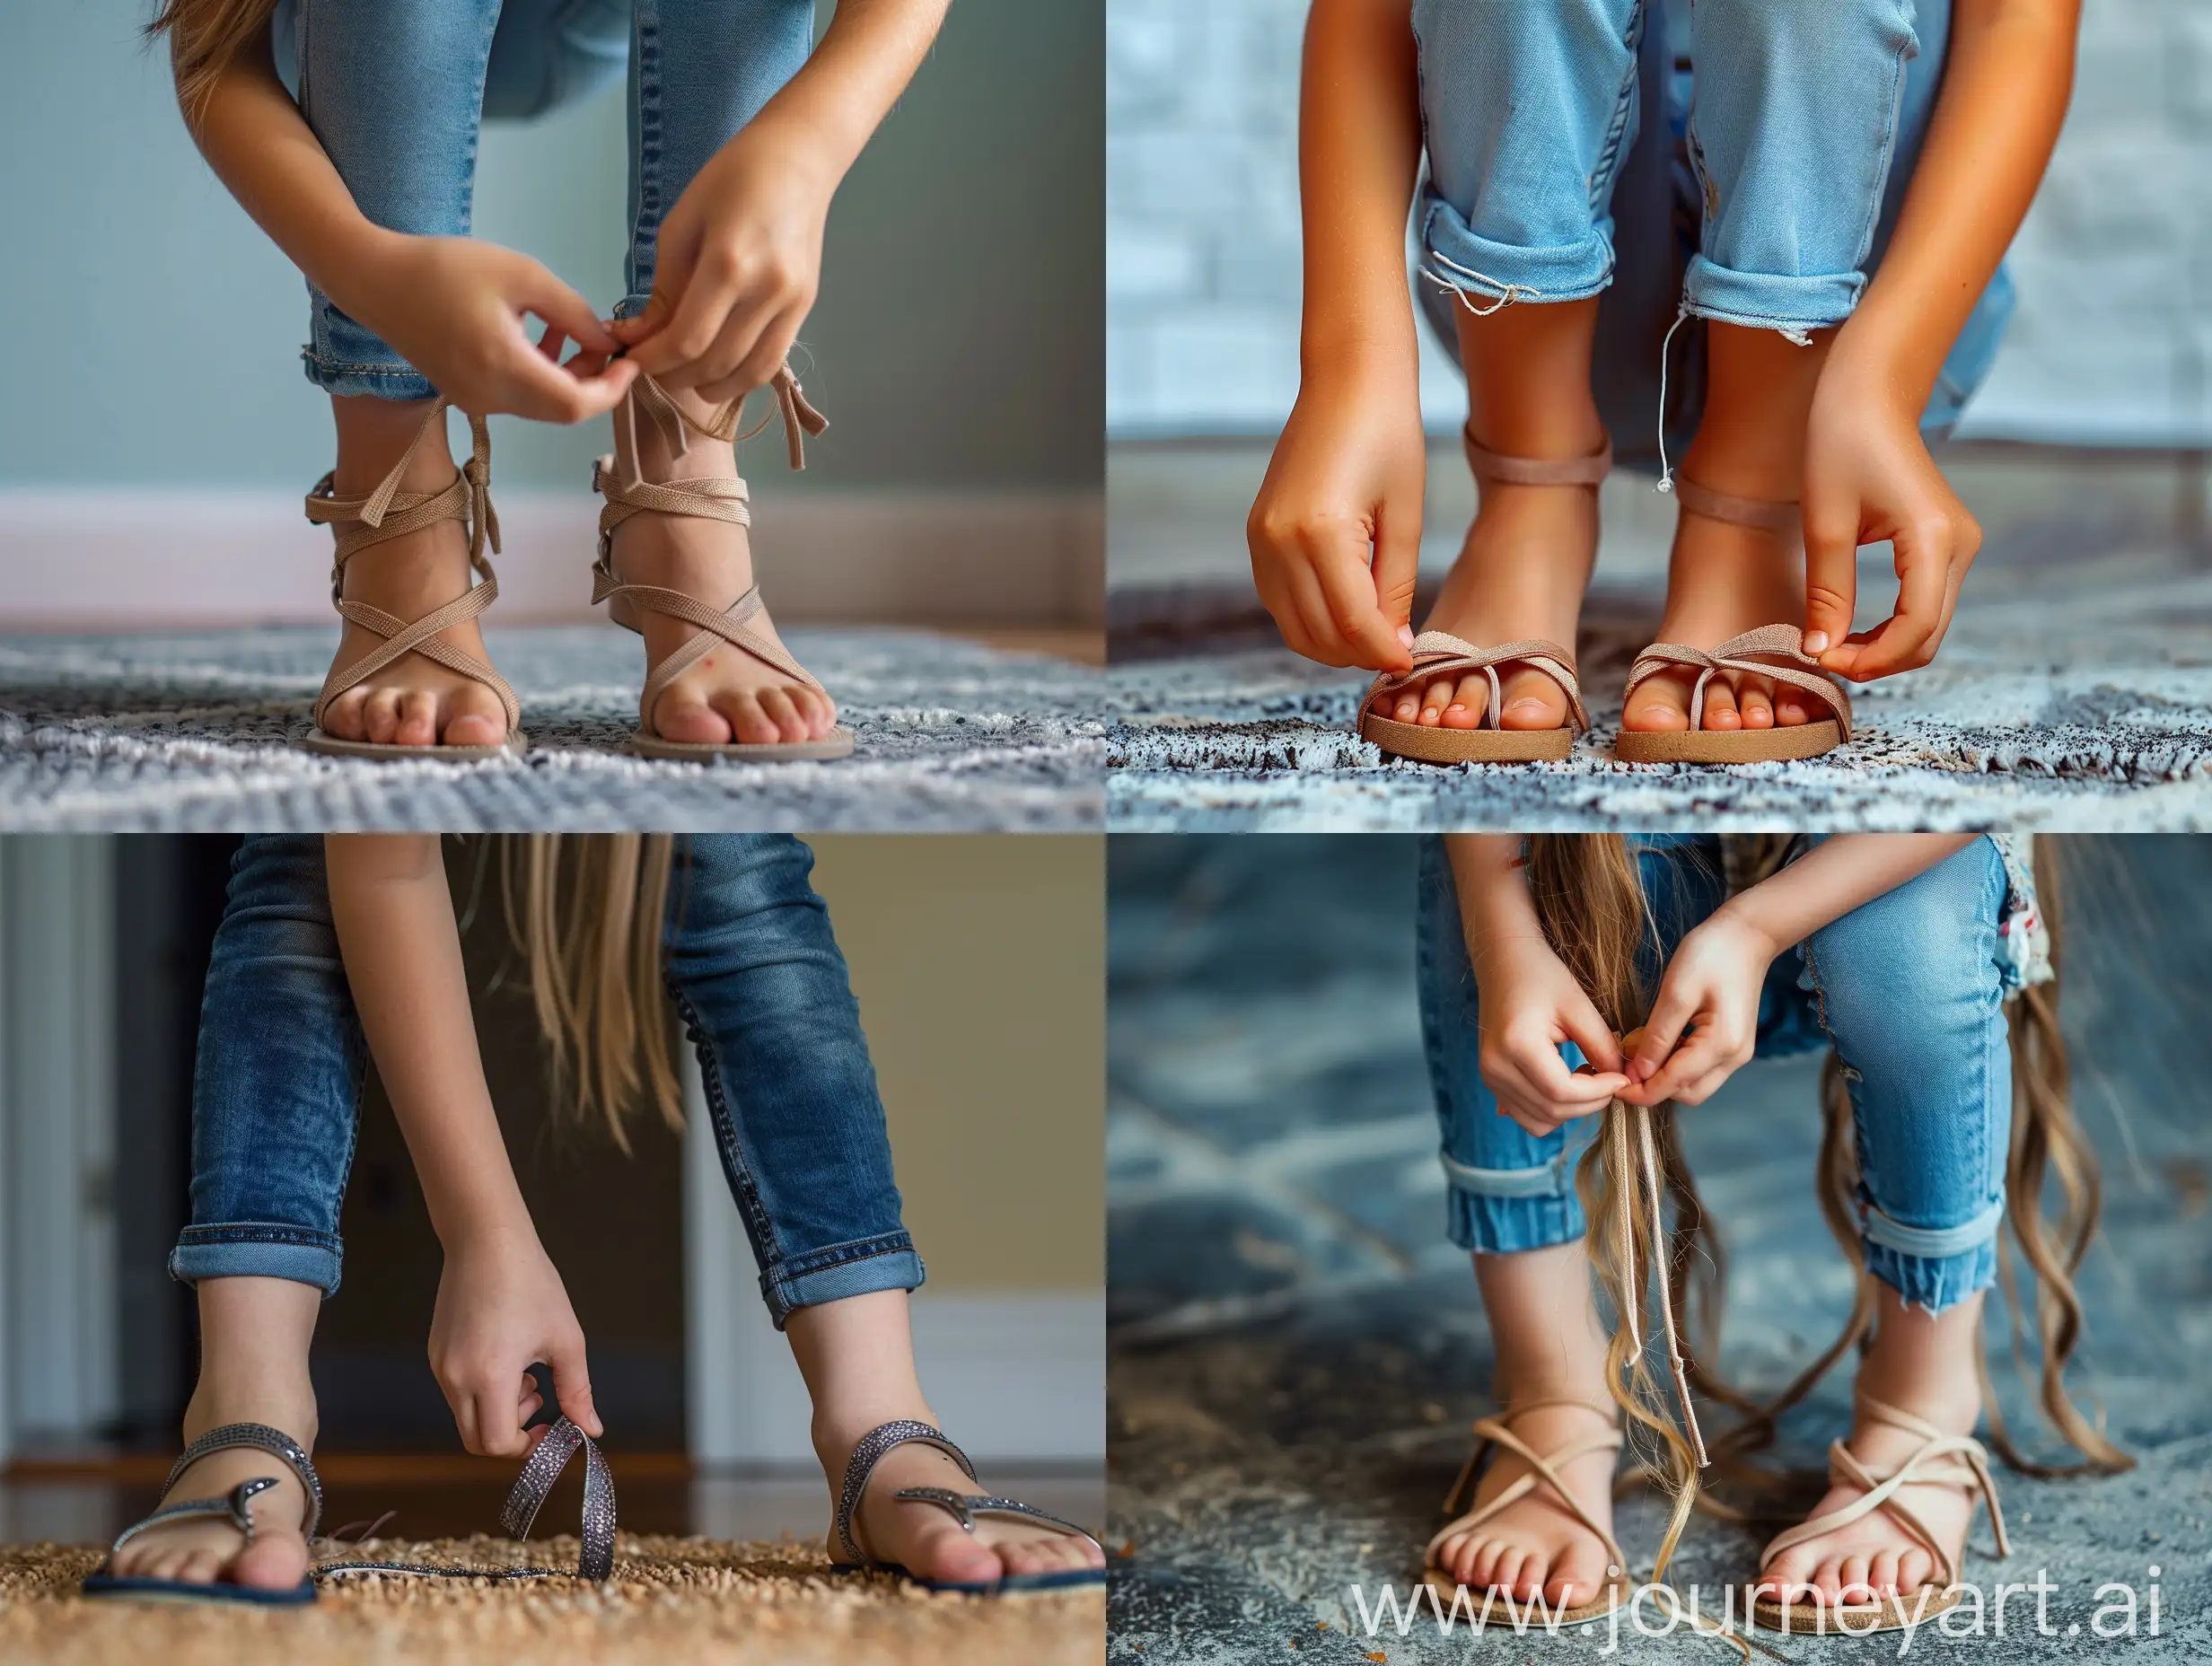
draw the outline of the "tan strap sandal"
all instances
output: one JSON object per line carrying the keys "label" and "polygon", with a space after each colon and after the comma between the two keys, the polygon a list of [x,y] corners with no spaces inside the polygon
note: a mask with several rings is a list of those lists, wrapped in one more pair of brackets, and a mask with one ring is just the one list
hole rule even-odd
{"label": "tan strap sandal", "polygon": [[[1358,732],[1388,755],[1432,763],[1517,763],[1564,759],[1569,756],[1576,733],[1589,727],[1569,650],[1544,639],[1523,639],[1485,649],[1444,631],[1424,631],[1410,644],[1415,664],[1409,671],[1380,675],[1362,702]],[[1382,707],[1409,686],[1425,686],[1447,674],[1481,671],[1490,688],[1481,728],[1465,730],[1405,723],[1383,715]],[[1470,425],[1462,437],[1470,468],[1478,482],[1596,488],[1611,472],[1611,442],[1592,456],[1567,460],[1529,459],[1491,452],[1476,442]],[[1568,722],[1553,730],[1506,731],[1500,723],[1502,692],[1497,666],[1522,664],[1544,673],[1567,695]]]}
{"label": "tan strap sandal", "polygon": [[740,442],[759,433],[780,412],[793,469],[803,469],[803,435],[825,432],[828,421],[805,400],[800,383],[786,364],[771,382],[777,408],[744,433],[736,430],[743,397],[721,406],[704,425],[696,421],[649,375],[640,374],[615,413],[617,451],[595,461],[592,487],[603,496],[592,602],[608,601],[612,622],[636,632],[642,609],[695,626],[698,631],[649,673],[641,694],[639,726],[628,745],[642,757],[674,759],[733,758],[759,762],[838,758],[854,751],[854,737],[841,726],[821,739],[796,742],[710,744],[667,741],[653,731],[653,714],[658,698],[675,680],[725,643],[806,687],[828,691],[787,653],[746,624],[763,606],[758,583],[720,611],[677,590],[623,583],[612,564],[613,536],[619,526],[638,513],[680,515],[750,526],[749,487],[735,475],[653,483],[643,478],[637,462],[636,423],[641,410],[678,458],[688,452],[693,431],[718,440]]}
{"label": "tan strap sandal", "polygon": [[[1801,759],[1824,754],[1851,738],[1851,705],[1841,684],[1803,651],[1801,629],[1795,626],[1778,623],[1741,634],[1709,652],[1684,644],[1655,642],[1639,653],[1628,674],[1623,698],[1653,674],[1687,667],[1696,671],[1686,731],[1647,732],[1622,730],[1615,746],[1620,762],[1724,764]],[[1706,732],[1700,728],[1706,692],[1714,676],[1723,671],[1761,675],[1800,689],[1824,704],[1831,717],[1770,729]],[[1684,510],[1715,520],[1760,530],[1793,544],[1799,539],[1800,513],[1797,503],[1729,496],[1677,475],[1672,483]]]}
{"label": "tan strap sandal", "polygon": [[[1530,1471],[1513,1481],[1491,1500],[1452,1519],[1430,1539],[1425,1550],[1423,1578],[1447,1615],[1456,1601],[1471,1610],[1471,1623],[1479,1628],[1491,1622],[1495,1608],[1498,1625],[1526,1624],[1537,1598],[1523,1605],[1494,1586],[1479,1592],[1462,1587],[1448,1571],[1435,1565],[1438,1549],[1447,1539],[1470,1531],[1542,1486],[1549,1486],[1558,1502],[1602,1544],[1610,1562],[1606,1585],[1591,1600],[1554,1612],[1550,1624],[1573,1624],[1603,1616],[1628,1600],[1631,1590],[1627,1557],[1614,1537],[1579,1504],[1563,1482],[1557,1467],[1599,1451],[1620,1451],[1625,1441],[1610,1408],[1570,1397],[1523,1401],[1494,1417],[1479,1418],[1471,1426],[1479,1440],[1445,1499],[1444,1508],[1450,1513],[1469,1492],[1492,1451],[1509,1451],[1527,1464]],[[1543,1455],[1512,1433],[1511,1423],[1530,1412],[1557,1406],[1576,1406],[1604,1418],[1605,1428]]]}
{"label": "tan strap sandal", "polygon": [[1908,1485],[1932,1485],[1954,1488],[1987,1502],[1998,1558],[2009,1556],[2009,1543],[1985,1447],[1971,1436],[1953,1434],[1861,1390],[1854,1399],[1858,1416],[1920,1435],[1923,1442],[1903,1464],[1887,1472],[1875,1471],[1856,1457],[1842,1439],[1830,1443],[1828,1465],[1832,1484],[1854,1484],[1865,1489],[1853,1503],[1813,1518],[1778,1535],[1762,1552],[1759,1570],[1762,1581],[1775,1558],[1786,1550],[1859,1521],[1877,1510],[1886,1513],[1936,1560],[1936,1576],[1910,1592],[1823,1608],[1818,1600],[1780,1602],[1763,1597],[1754,1605],[1753,1621],[1770,1629],[1800,1632],[1846,1630],[1856,1635],[1916,1625],[1956,1605],[1958,1568],[1941,1541],[1897,1495]]}
{"label": "tan strap sandal", "polygon": [[[526,749],[518,699],[509,684],[487,663],[443,640],[439,633],[482,615],[498,597],[496,578],[484,548],[500,549],[498,522],[488,492],[490,450],[488,430],[482,416],[469,416],[473,452],[454,482],[438,493],[407,493],[398,488],[410,460],[433,431],[441,433],[450,401],[442,397],[434,403],[408,446],[376,489],[363,498],[338,498],[333,493],[334,471],[324,476],[304,500],[307,520],[335,529],[332,602],[340,617],[382,638],[382,644],[346,667],[333,665],[313,707],[313,727],[302,743],[307,750],[331,755],[379,758],[439,758],[461,761],[519,755]],[[498,697],[506,716],[507,738],[499,745],[406,745],[344,740],[328,732],[323,723],[332,700],[411,653],[484,685]],[[461,521],[469,530],[469,558],[476,581],[456,600],[411,623],[343,593],[347,563],[365,549],[446,520]]]}

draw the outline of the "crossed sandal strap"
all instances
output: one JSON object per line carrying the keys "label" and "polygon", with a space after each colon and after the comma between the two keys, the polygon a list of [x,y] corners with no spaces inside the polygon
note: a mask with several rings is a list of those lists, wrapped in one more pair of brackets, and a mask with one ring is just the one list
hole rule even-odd
{"label": "crossed sandal strap", "polygon": [[[839,1548],[850,1563],[865,1565],[874,1561],[854,1537],[855,1516],[874,1468],[888,1452],[903,1444],[918,1443],[931,1445],[949,1455],[971,1481],[977,1477],[971,1462],[956,1444],[932,1425],[915,1419],[896,1419],[876,1426],[857,1441],[846,1467],[834,1518],[834,1530]],[[896,1496],[906,1497],[908,1493],[933,1493],[941,1489],[904,1489]],[[1013,1502],[991,1500],[987,1495],[946,1495],[950,1497],[984,1497],[991,1504]]]}
{"label": "crossed sandal strap", "polygon": [[1598,452],[1584,458],[1558,460],[1532,459],[1491,451],[1476,441],[1471,422],[1462,429],[1462,443],[1471,471],[1479,481],[1539,486],[1598,486],[1609,477],[1614,461],[1610,436]]}
{"label": "crossed sandal strap", "polygon": [[1862,1416],[1922,1437],[1923,1443],[1899,1468],[1879,1472],[1861,1461],[1840,1439],[1831,1443],[1829,1453],[1830,1480],[1854,1484],[1866,1489],[1850,1504],[1813,1518],[1776,1536],[1761,1555],[1761,1574],[1782,1551],[1859,1521],[1878,1510],[1888,1514],[1932,1556],[1937,1565],[1939,1584],[1953,1584],[1958,1570],[1949,1552],[1917,1514],[1896,1495],[1909,1485],[1936,1485],[1980,1495],[1988,1506],[1998,1556],[2009,1556],[2009,1541],[1984,1446],[1971,1436],[1950,1434],[1921,1418],[1862,1392],[1856,1399]]}
{"label": "crossed sandal strap", "polygon": [[1628,692],[1654,674],[1678,666],[1693,667],[1698,672],[1690,705],[1688,727],[1693,731],[1700,727],[1705,694],[1713,677],[1724,671],[1767,676],[1805,691],[1824,702],[1838,723],[1842,740],[1849,740],[1853,723],[1848,698],[1838,681],[1819,668],[1819,662],[1803,652],[1801,629],[1794,625],[1778,624],[1759,627],[1724,642],[1710,653],[1681,644],[1655,643],[1646,648],[1631,666],[1626,685]]}
{"label": "crossed sandal strap", "polygon": [[[1620,1451],[1625,1440],[1610,1410],[1576,1399],[1552,1398],[1529,1400],[1507,1408],[1501,1416],[1479,1418],[1471,1427],[1479,1441],[1445,1500],[1444,1508],[1453,1510],[1473,1480],[1482,1458],[1493,1448],[1507,1451],[1529,1464],[1530,1471],[1508,1485],[1495,1498],[1450,1521],[1429,1539],[1423,1558],[1432,1564],[1439,1546],[1448,1538],[1469,1531],[1523,1498],[1540,1486],[1548,1485],[1578,1521],[1602,1542],[1614,1567],[1625,1574],[1628,1560],[1611,1533],[1576,1500],[1555,1467],[1600,1451]],[[1606,1428],[1541,1455],[1512,1432],[1511,1421],[1534,1410],[1571,1404],[1605,1417]]]}
{"label": "crossed sandal strap", "polygon": [[[268,1425],[240,1423],[218,1426],[193,1441],[170,1470],[162,1488],[164,1497],[190,1466],[218,1451],[244,1449],[259,1450],[283,1460],[299,1479],[309,1498],[309,1510],[303,1533],[311,1539],[320,1519],[323,1499],[320,1479],[306,1450],[290,1436]],[[276,1478],[263,1477],[244,1480],[224,1495],[165,1503],[127,1530],[114,1541],[111,1550],[118,1550],[142,1532],[178,1519],[224,1517],[251,1544],[257,1530],[249,1506],[252,1499],[281,1484]]]}
{"label": "crossed sandal strap", "polygon": [[1502,691],[1497,666],[1520,662],[1548,676],[1567,694],[1571,723],[1577,731],[1590,727],[1568,650],[1546,639],[1524,639],[1484,649],[1444,631],[1424,631],[1411,644],[1414,665],[1407,672],[1380,674],[1363,704],[1371,707],[1380,697],[1417,683],[1426,684],[1443,674],[1480,670],[1490,686],[1484,717],[1485,727],[1498,729]]}
{"label": "crossed sandal strap", "polygon": [[[320,728],[331,700],[412,652],[490,688],[501,700],[510,733],[521,726],[520,702],[506,681],[487,663],[441,639],[441,632],[482,615],[498,597],[496,574],[484,548],[501,551],[498,520],[489,495],[490,441],[485,419],[470,414],[472,452],[455,481],[437,493],[402,492],[399,486],[412,458],[433,432],[441,432],[450,400],[436,399],[407,449],[376,489],[364,497],[340,498],[333,493],[334,473],[326,473],[304,501],[309,522],[333,526],[336,537],[331,582],[333,605],[341,617],[384,639],[381,645],[344,669],[333,666],[313,708],[314,722]],[[478,580],[452,601],[413,622],[343,595],[346,563],[364,549],[447,520],[461,521],[468,528],[470,564]]]}

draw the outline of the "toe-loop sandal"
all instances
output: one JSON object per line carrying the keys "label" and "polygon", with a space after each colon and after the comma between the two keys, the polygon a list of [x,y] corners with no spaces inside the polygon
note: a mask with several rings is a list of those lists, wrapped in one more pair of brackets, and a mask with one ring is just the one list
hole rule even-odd
{"label": "toe-loop sandal", "polygon": [[1770,1629],[1803,1633],[1846,1632],[1855,1635],[1915,1626],[1956,1605],[1962,1595],[1953,1558],[1939,1539],[1897,1495],[1908,1485],[1935,1485],[1960,1490],[1988,1504],[1998,1557],[2009,1556],[2009,1541],[1983,1444],[1971,1436],[1953,1434],[1861,1390],[1855,1398],[1859,1416],[1921,1436],[1922,1443],[1904,1463],[1889,1471],[1876,1471],[1858,1460],[1841,1439],[1831,1443],[1828,1455],[1831,1483],[1850,1483],[1866,1489],[1850,1504],[1806,1521],[1776,1537],[1763,1551],[1759,1567],[1761,1580],[1778,1554],[1860,1520],[1877,1510],[1886,1513],[1933,1557],[1937,1574],[1911,1592],[1826,1606],[1814,1600],[1784,1602],[1762,1596],[1753,1606],[1754,1623]]}
{"label": "toe-loop sandal", "polygon": [[[327,1559],[314,1563],[298,1586],[275,1591],[226,1581],[199,1583],[113,1574],[112,1555],[145,1530],[180,1520],[199,1517],[224,1519],[251,1545],[256,1532],[250,1500],[279,1484],[274,1477],[250,1478],[220,1496],[165,1504],[123,1532],[111,1546],[110,1560],[83,1582],[83,1593],[91,1598],[241,1603],[256,1606],[292,1607],[314,1602],[319,1584],[352,1575],[407,1576],[503,1580],[572,1576],[601,1583],[612,1577],[617,1513],[610,1475],[598,1445],[566,1416],[558,1416],[532,1451],[503,1507],[499,1523],[510,1538],[525,1539],[556,1481],[578,1450],[585,1455],[585,1480],[578,1566],[572,1571],[539,1566],[476,1566],[360,1559]],[[298,1442],[270,1425],[233,1423],[210,1431],[192,1442],[171,1470],[163,1495],[187,1469],[214,1452],[243,1448],[262,1450],[282,1460],[300,1480],[311,1501],[303,1535],[312,1545],[323,1509],[323,1488],[311,1459]]]}
{"label": "toe-loop sandal", "polygon": [[[1444,1614],[1452,1614],[1455,1602],[1478,1628],[1490,1624],[1526,1626],[1537,1598],[1523,1605],[1493,1586],[1479,1591],[1462,1587],[1449,1571],[1435,1565],[1438,1548],[1446,1539],[1475,1529],[1541,1486],[1548,1486],[1557,1501],[1602,1543],[1610,1560],[1606,1584],[1588,1600],[1553,1611],[1548,1623],[1565,1626],[1602,1617],[1629,1599],[1628,1561],[1614,1537],[1576,1500],[1556,1467],[1601,1451],[1619,1452],[1625,1441],[1610,1408],[1569,1397],[1530,1399],[1471,1425],[1479,1440],[1443,1505],[1452,1512],[1476,1481],[1486,1458],[1494,1451],[1509,1451],[1525,1462],[1531,1470],[1506,1486],[1493,1499],[1451,1520],[1432,1537],[1425,1551],[1423,1578]],[[1512,1433],[1511,1423],[1532,1410],[1575,1405],[1603,1417],[1605,1427],[1543,1455]]]}
{"label": "toe-loop sandal", "polygon": [[[490,665],[442,640],[439,633],[482,615],[497,598],[496,578],[484,548],[500,549],[498,522],[488,492],[490,456],[489,433],[482,416],[470,416],[472,452],[455,482],[438,493],[401,492],[398,486],[416,452],[434,431],[441,432],[450,402],[442,397],[433,405],[406,452],[375,490],[364,498],[339,498],[333,494],[334,474],[326,474],[304,501],[309,522],[333,526],[336,540],[332,580],[332,602],[342,618],[384,639],[381,645],[347,667],[333,666],[313,708],[313,727],[303,743],[307,750],[331,755],[376,758],[474,760],[520,755],[526,748],[517,696]],[[323,721],[332,700],[411,652],[492,689],[505,710],[508,735],[498,745],[404,745],[346,740],[329,733]],[[345,566],[364,549],[446,520],[461,521],[468,530],[470,563],[477,579],[459,598],[412,622],[343,595]]]}
{"label": "toe-loop sandal", "polygon": [[[1623,698],[1652,675],[1690,667],[1696,674],[1685,731],[1646,732],[1621,730],[1614,751],[1619,760],[1630,763],[1731,764],[1801,759],[1828,752],[1851,738],[1852,718],[1849,699],[1840,683],[1803,651],[1800,627],[1776,623],[1730,638],[1710,653],[1686,644],[1655,642],[1631,665]],[[1761,730],[1704,731],[1701,724],[1706,693],[1713,676],[1723,671],[1757,674],[1793,686],[1819,700],[1831,715],[1826,718]],[[1672,484],[1684,510],[1714,520],[1758,529],[1790,543],[1796,541],[1801,517],[1797,503],[1733,497],[1677,475]]]}
{"label": "toe-loop sandal", "polygon": [[[1589,727],[1569,652],[1551,641],[1527,639],[1484,648],[1444,631],[1426,631],[1411,644],[1412,670],[1379,676],[1363,700],[1357,732],[1387,755],[1432,763],[1520,763],[1563,759],[1569,755],[1576,732]],[[1593,456],[1567,460],[1528,459],[1492,452],[1476,443],[1470,429],[1462,435],[1470,467],[1479,482],[1595,488],[1610,475],[1613,460],[1610,442]],[[1474,671],[1483,671],[1489,688],[1482,728],[1462,729],[1403,723],[1383,712],[1409,687],[1425,686],[1443,676]],[[1502,693],[1497,666],[1523,664],[1549,677],[1567,695],[1568,722],[1552,730],[1505,730],[1499,722]]]}
{"label": "toe-loop sandal", "polygon": [[[1104,1568],[1082,1568],[1008,1575],[996,1582],[937,1581],[912,1574],[902,1565],[873,1558],[858,1540],[856,1516],[872,1473],[883,1456],[900,1445],[919,1442],[944,1451],[972,1481],[975,1469],[962,1451],[934,1425],[914,1419],[898,1419],[877,1426],[861,1438],[847,1462],[835,1512],[833,1572],[885,1571],[924,1590],[979,1595],[996,1595],[1103,1584]],[[991,1516],[1036,1522],[1096,1546],[1099,1541],[1077,1525],[1011,1497],[925,1486],[902,1488],[893,1495],[899,1501],[929,1504],[952,1515],[972,1535],[978,1517]]]}
{"label": "toe-loop sandal", "polygon": [[[227,1582],[198,1583],[114,1574],[112,1556],[143,1532],[183,1520],[203,1518],[226,1521],[250,1547],[256,1536],[256,1522],[250,1508],[252,1499],[281,1484],[276,1477],[259,1477],[243,1481],[222,1495],[164,1503],[115,1539],[107,1562],[83,1581],[83,1594],[89,1598],[177,1601],[232,1602],[264,1607],[293,1607],[314,1602],[317,1586],[312,1574],[287,1590],[266,1589]],[[303,1534],[312,1541],[321,1514],[323,1497],[320,1479],[305,1450],[291,1437],[267,1425],[241,1423],[218,1426],[192,1442],[172,1468],[163,1486],[163,1499],[187,1469],[213,1453],[250,1448],[267,1452],[286,1465],[303,1484],[310,1503]]]}
{"label": "toe-loop sandal", "polygon": [[802,741],[700,743],[665,741],[654,730],[653,715],[658,697],[675,680],[724,643],[810,688],[827,690],[787,653],[746,624],[763,606],[758,582],[720,611],[674,589],[623,583],[613,564],[613,534],[623,522],[640,512],[688,516],[749,526],[749,487],[741,477],[695,478],[666,482],[645,481],[639,469],[636,425],[641,411],[679,458],[688,452],[693,430],[716,440],[742,442],[781,413],[792,469],[803,468],[803,434],[823,433],[828,422],[807,401],[788,365],[778,371],[771,385],[777,407],[743,434],[736,430],[743,398],[721,406],[704,425],[697,422],[649,375],[641,374],[615,413],[617,452],[596,460],[592,485],[602,498],[592,602],[608,601],[612,622],[636,632],[641,610],[656,612],[697,627],[696,634],[651,671],[641,694],[639,726],[628,743],[633,753],[654,758],[764,762],[834,759],[851,754],[855,738],[842,726],[819,739]]}

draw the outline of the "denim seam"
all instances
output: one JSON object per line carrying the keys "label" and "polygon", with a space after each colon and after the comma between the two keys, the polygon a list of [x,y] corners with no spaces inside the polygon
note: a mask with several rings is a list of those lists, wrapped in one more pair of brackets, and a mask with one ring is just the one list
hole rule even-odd
{"label": "denim seam", "polygon": [[404,375],[420,378],[421,373],[403,361],[371,362],[354,362],[332,358],[319,352],[311,345],[302,349],[302,358],[320,368],[343,374]]}
{"label": "denim seam", "polygon": [[179,1244],[288,1244],[335,1251],[341,1243],[337,1234],[287,1223],[244,1221],[187,1225],[180,1230]]}
{"label": "denim seam", "polygon": [[893,1255],[915,1253],[911,1234],[903,1228],[899,1231],[812,1251],[803,1256],[786,1258],[777,1264],[777,1283],[786,1284],[818,1273],[867,1260]]}
{"label": "denim seam", "polygon": [[[1864,227],[1853,266],[1863,272],[1859,289],[1854,296],[1854,309],[1865,285],[1863,269],[1873,247],[1891,169],[1894,163],[1898,131],[1902,111],[1901,96],[1909,55],[1901,45],[1893,57],[1892,81],[1889,87],[1886,134],[1880,164],[1874,180]],[[1912,32],[1908,25],[1909,39]]]}
{"label": "denim seam", "polygon": [[666,207],[661,201],[662,105],[660,22],[657,0],[636,0],[633,13],[634,24],[633,45],[638,89],[636,102],[638,138],[634,163],[637,187],[636,216],[631,225],[626,289],[650,288],[645,266],[637,257],[650,241],[652,276],[657,279],[658,234]]}
{"label": "denim seam", "polygon": [[773,1223],[759,1199],[758,1183],[747,1163],[736,1135],[712,1039],[687,996],[670,977],[669,987],[700,1063],[703,1092],[716,1136],[718,1151],[737,1206],[760,1264],[760,1282],[764,1296],[768,1296],[782,1270],[784,1253],[775,1236]]}
{"label": "denim seam", "polygon": [[1628,52],[1628,69],[1620,92],[1596,169],[1593,170],[1587,206],[1594,227],[1600,203],[1607,200],[1626,146],[1622,143],[1629,115],[1640,88],[1642,37],[1646,24],[1646,0],[1636,0],[1625,44]]}

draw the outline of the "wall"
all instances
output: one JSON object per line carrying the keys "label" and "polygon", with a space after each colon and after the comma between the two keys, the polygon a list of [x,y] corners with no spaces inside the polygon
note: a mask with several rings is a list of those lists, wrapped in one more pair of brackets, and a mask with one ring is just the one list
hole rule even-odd
{"label": "wall", "polygon": [[[1295,97],[1304,0],[1108,0],[1108,424],[1113,434],[1272,431],[1295,396],[1300,241],[1295,175]],[[2011,257],[2022,302],[2003,355],[1964,425],[1970,434],[2097,443],[2212,444],[2212,10],[2198,0],[2085,0],[2077,91],[2058,155]],[[1425,340],[1424,404],[1432,426],[1448,432],[1464,415],[1458,377]]]}
{"label": "wall", "polygon": [[[841,191],[830,223],[822,297],[803,337],[813,360],[805,378],[835,422],[791,490],[1098,487],[1102,197],[1101,0],[959,0],[934,53]],[[0,8],[1,312],[13,320],[0,416],[0,485],[184,485],[303,490],[328,466],[329,430],[296,358],[305,323],[302,281],[218,186],[184,136],[162,62],[136,40],[146,0],[16,0]],[[488,127],[481,147],[478,234],[529,250],[603,306],[619,299],[625,176],[622,94],[615,89],[538,125]],[[503,422],[496,443],[503,484],[583,489],[604,426],[569,433]],[[779,442],[767,440],[750,467],[766,474]]]}

